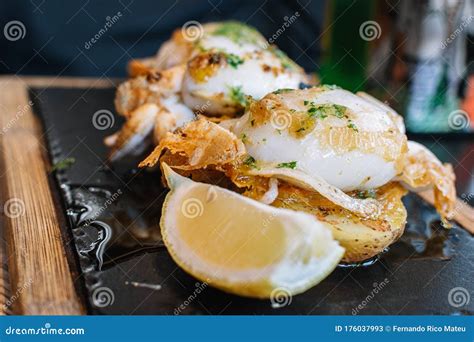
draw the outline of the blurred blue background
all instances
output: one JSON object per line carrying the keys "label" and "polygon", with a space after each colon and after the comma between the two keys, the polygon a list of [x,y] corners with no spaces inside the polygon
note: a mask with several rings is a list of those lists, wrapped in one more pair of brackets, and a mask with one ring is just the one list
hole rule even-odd
{"label": "blurred blue background", "polygon": [[[13,74],[103,76],[112,77],[125,76],[127,61],[134,58],[154,55],[163,41],[168,39],[173,30],[190,20],[202,22],[221,20],[236,19],[254,26],[268,37],[281,27],[284,17],[299,12],[300,17],[276,42],[279,47],[309,71],[317,71],[320,48],[317,39],[321,32],[321,25],[324,12],[324,1],[311,0],[273,1],[238,0],[165,0],[153,1],[143,0],[93,1],[27,0],[1,0],[0,5],[0,27],[13,20],[21,21],[25,27],[26,33],[23,39],[12,41],[0,37],[0,73]],[[112,17],[119,12],[123,15],[89,50],[84,45],[107,23],[107,17]]]}

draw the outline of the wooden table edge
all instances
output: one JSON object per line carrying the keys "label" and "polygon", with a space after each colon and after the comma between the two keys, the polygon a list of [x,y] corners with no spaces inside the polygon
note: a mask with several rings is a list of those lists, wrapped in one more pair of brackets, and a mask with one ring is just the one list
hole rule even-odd
{"label": "wooden table edge", "polygon": [[[60,226],[61,214],[54,202],[54,190],[50,187],[48,171],[50,167],[48,154],[43,136],[43,130],[38,118],[34,115],[28,93],[28,87],[105,88],[114,87],[118,80],[90,78],[76,78],[0,76],[0,142],[0,171],[2,175],[3,230],[6,246],[0,255],[3,265],[7,264],[9,284],[4,282],[5,277],[0,278],[0,304],[2,313],[42,315],[86,314],[85,306],[80,299],[73,276],[78,274],[74,264],[67,256],[64,229]],[[1,275],[6,275],[2,268]]]}
{"label": "wooden table edge", "polygon": [[11,82],[20,82],[29,87],[41,87],[45,88],[52,87],[81,88],[108,88],[115,87],[124,79],[114,78],[79,77],[62,77],[40,76],[28,76],[6,75],[0,75],[0,82],[7,84]]}

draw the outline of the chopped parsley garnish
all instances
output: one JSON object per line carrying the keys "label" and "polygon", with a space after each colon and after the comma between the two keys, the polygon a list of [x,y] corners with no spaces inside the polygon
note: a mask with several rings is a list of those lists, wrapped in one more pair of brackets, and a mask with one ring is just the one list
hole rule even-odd
{"label": "chopped parsley garnish", "polygon": [[340,89],[340,87],[336,85],[329,85],[323,84],[325,85],[321,85],[320,88],[322,88],[324,90],[331,90]]}
{"label": "chopped parsley garnish", "polygon": [[233,87],[230,87],[230,93],[229,95],[232,101],[243,106],[244,108],[247,104],[247,100],[244,93],[242,91],[242,86],[237,86]]}
{"label": "chopped parsley garnish", "polygon": [[247,25],[237,21],[228,21],[219,24],[217,28],[211,33],[213,35],[226,37],[234,42],[238,44],[247,43],[245,42],[254,44],[264,40],[263,38],[257,30]]}
{"label": "chopped parsley garnish", "polygon": [[307,101],[306,100],[303,102],[305,106],[309,106],[309,109],[307,111],[310,116],[318,118],[323,119],[329,116],[334,116],[338,118],[347,118],[346,111],[347,108],[345,106],[334,104],[320,104],[318,105],[313,102]]}
{"label": "chopped parsley garnish", "polygon": [[289,162],[279,163],[277,166],[277,168],[286,168],[295,169],[297,164],[297,162],[296,161],[293,161]]}
{"label": "chopped parsley garnish", "polygon": [[255,157],[254,159],[252,156],[248,156],[245,160],[244,163],[245,165],[250,167],[253,168],[257,168]]}
{"label": "chopped parsley garnish", "polygon": [[357,192],[357,197],[361,199],[371,198],[375,199],[376,198],[376,194],[375,190],[371,189],[370,190],[360,191]]}
{"label": "chopped parsley garnish", "polygon": [[343,118],[345,115],[346,107],[339,105],[333,105],[334,111],[333,115],[339,118]]}
{"label": "chopped parsley garnish", "polygon": [[313,117],[323,119],[329,116],[325,113],[326,111],[323,107],[319,106],[317,107],[312,107],[307,111],[310,116]]}
{"label": "chopped parsley garnish", "polygon": [[356,132],[358,132],[358,129],[354,123],[350,120],[349,121],[349,125],[348,123],[347,127],[350,128]]}
{"label": "chopped parsley garnish", "polygon": [[283,89],[278,89],[273,92],[273,94],[278,94],[287,93],[292,91],[295,89],[287,88],[281,88]]}
{"label": "chopped parsley garnish", "polygon": [[275,55],[277,56],[281,63],[284,69],[293,69],[294,67],[294,62],[281,50],[277,48],[276,48],[273,50]]}
{"label": "chopped parsley garnish", "polygon": [[244,60],[238,56],[234,54],[227,54],[226,57],[227,62],[232,68],[237,69],[239,65],[244,63]]}
{"label": "chopped parsley garnish", "polygon": [[244,143],[248,142],[248,139],[246,134],[244,133],[242,133],[241,137],[241,141]]}
{"label": "chopped parsley garnish", "polygon": [[51,171],[52,172],[60,170],[64,170],[70,168],[75,162],[75,158],[71,158],[73,157],[69,158],[66,158],[60,161],[59,161],[52,166]]}

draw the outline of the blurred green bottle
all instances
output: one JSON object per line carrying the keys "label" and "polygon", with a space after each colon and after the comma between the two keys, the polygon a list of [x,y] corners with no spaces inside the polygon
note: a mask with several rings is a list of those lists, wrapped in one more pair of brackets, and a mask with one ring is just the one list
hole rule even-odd
{"label": "blurred green bottle", "polygon": [[320,73],[321,83],[328,84],[336,84],[346,89],[353,91],[364,90],[366,83],[366,72],[369,59],[369,45],[370,41],[380,36],[380,26],[373,19],[375,11],[375,0],[327,0],[326,7],[322,39],[322,45],[323,53],[321,63]]}

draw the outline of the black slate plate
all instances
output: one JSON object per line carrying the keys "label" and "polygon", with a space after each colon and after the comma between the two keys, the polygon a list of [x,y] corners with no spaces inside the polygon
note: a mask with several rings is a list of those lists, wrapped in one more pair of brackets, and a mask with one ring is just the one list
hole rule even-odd
{"label": "black slate plate", "polygon": [[[120,117],[113,116],[114,125],[102,131],[93,126],[93,114],[100,110],[113,111],[114,89],[79,89],[49,88],[30,90],[36,112],[41,117],[53,164],[70,157],[76,158],[74,164],[65,170],[54,172],[57,188],[61,195],[65,213],[70,223],[65,232],[74,238],[71,247],[75,249],[78,264],[83,274],[78,284],[88,301],[90,314],[320,314],[331,315],[372,314],[472,314],[474,310],[474,238],[458,226],[448,231],[441,228],[438,216],[433,209],[414,195],[408,195],[405,200],[409,215],[405,236],[371,266],[339,267],[322,283],[303,294],[285,300],[278,306],[267,300],[257,300],[237,297],[209,287],[183,272],[172,260],[160,241],[158,224],[161,206],[166,190],[161,187],[159,173],[137,171],[134,167],[141,158],[130,158],[110,168],[104,163],[107,151],[102,139],[117,130],[122,122]],[[459,195],[472,202],[473,140],[459,141],[436,136],[425,138],[422,142],[434,150],[441,159],[454,163],[457,174]]]}

